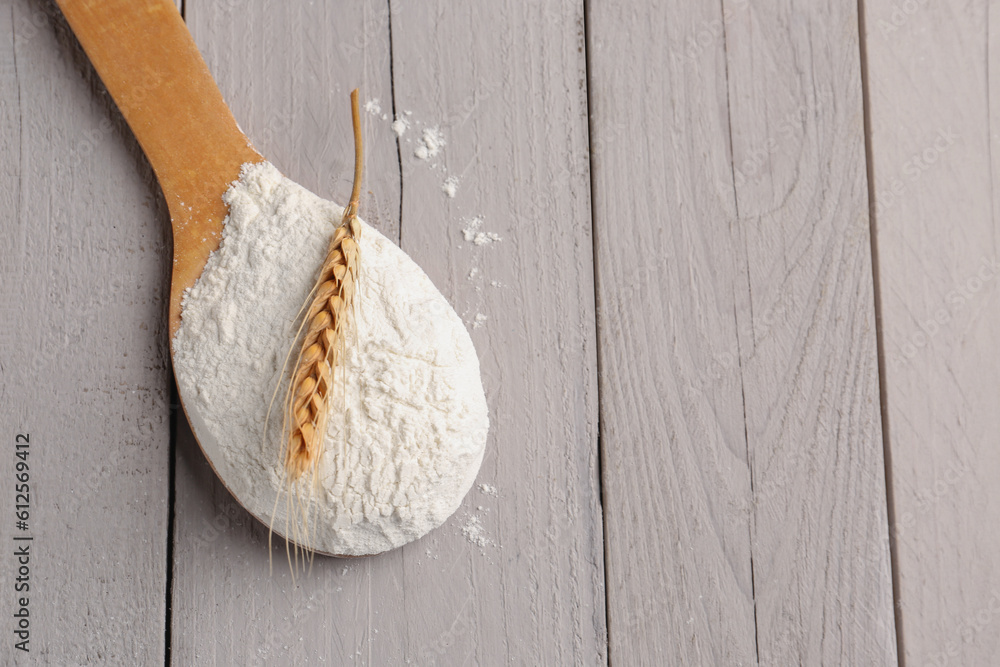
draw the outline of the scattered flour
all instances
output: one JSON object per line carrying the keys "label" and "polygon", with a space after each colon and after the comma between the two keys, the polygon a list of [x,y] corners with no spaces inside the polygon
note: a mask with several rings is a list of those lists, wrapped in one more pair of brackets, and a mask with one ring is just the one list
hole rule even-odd
{"label": "scattered flour", "polygon": [[488,319],[487,315],[481,313],[477,313],[474,318],[473,328],[477,329],[484,325]]}
{"label": "scattered flour", "polygon": [[401,137],[405,133],[409,126],[409,121],[405,117],[401,116],[392,121],[391,127],[397,137]]}
{"label": "scattered flour", "polygon": [[493,545],[479,517],[475,515],[471,515],[462,529],[462,533],[469,542],[481,548]]}
{"label": "scattered flour", "polygon": [[452,198],[456,197],[459,181],[457,177],[452,176],[447,178],[442,185],[442,190],[448,198]]}
{"label": "scattered flour", "polygon": [[482,217],[477,216],[468,222],[466,227],[462,230],[464,238],[467,242],[471,242],[478,246],[482,246],[501,241],[502,239],[499,235],[493,232],[482,232],[481,228],[484,221]]}
{"label": "scattered flour", "polygon": [[494,497],[498,496],[498,491],[497,487],[486,483],[481,483],[478,487],[481,492],[487,495],[494,496]]}
{"label": "scattered flour", "polygon": [[414,152],[414,155],[421,160],[427,160],[438,155],[445,142],[443,135],[437,127],[425,128],[422,133],[417,147]]}
{"label": "scattered flour", "polygon": [[374,115],[380,115],[382,110],[381,109],[380,102],[378,98],[374,98],[367,101],[364,107],[366,112],[370,113]]}
{"label": "scattered flour", "polygon": [[[371,227],[362,223],[359,279],[355,313],[342,364],[337,371],[326,440],[310,505],[315,513],[308,545],[322,552],[350,555],[375,554],[419,538],[452,515],[473,483],[482,460],[489,420],[475,349],[459,317],[419,267],[403,251]],[[212,254],[200,279],[184,296],[181,325],[173,342],[174,364],[181,395],[198,438],[226,486],[261,520],[268,524],[282,488],[280,397],[264,434],[265,413],[296,332],[296,314],[309,293],[342,209],[283,177],[270,163],[247,165],[223,198],[230,207],[220,248]],[[273,525],[277,532],[286,533],[286,509],[279,501]]]}

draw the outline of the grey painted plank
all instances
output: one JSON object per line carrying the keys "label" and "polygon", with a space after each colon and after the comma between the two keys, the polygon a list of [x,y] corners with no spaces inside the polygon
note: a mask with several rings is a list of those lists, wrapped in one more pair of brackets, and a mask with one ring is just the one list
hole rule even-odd
{"label": "grey painted plank", "polygon": [[614,2],[593,2],[589,7],[590,86],[601,373],[601,434],[607,546],[609,656],[613,664],[756,664],[750,549],[750,475],[746,458],[734,294],[738,290],[736,248],[729,231],[735,220],[727,134],[724,44],[719,34],[699,46],[695,41],[698,29],[722,21],[719,3],[665,3],[644,14]]}
{"label": "grey painted plank", "polygon": [[[167,362],[166,311],[169,260],[168,219],[158,189],[140,150],[62,22],[47,3],[9,0],[0,3],[0,229],[5,242],[0,253],[0,271],[6,287],[0,294],[0,419],[5,447],[0,484],[5,520],[0,523],[0,541],[7,556],[0,564],[0,577],[6,591],[0,661],[4,664],[155,664],[164,655],[169,443],[169,367]],[[14,536],[30,535],[30,654],[14,650]],[[30,518],[27,532],[14,529],[14,438],[18,432],[30,432]]]}
{"label": "grey painted plank", "polygon": [[893,664],[896,660],[870,242],[858,25],[855,5],[835,1],[747,3],[737,0],[725,3],[731,17],[725,28],[734,168],[738,216],[734,231],[742,252],[737,306],[748,443],[754,487],[753,557],[759,662],[763,664]]}
{"label": "grey painted plank", "polygon": [[[720,9],[669,3],[649,16],[595,2],[591,10],[591,85],[594,168],[602,380],[602,443],[608,551],[610,655],[611,661],[768,664],[887,664],[895,657],[870,258],[856,15],[831,3],[726,3]],[[658,615],[646,615],[643,604],[655,604]]]}
{"label": "grey painted plank", "polygon": [[879,256],[888,433],[891,452],[902,647],[907,665],[996,664],[1000,658],[1000,639],[996,631],[1000,601],[1000,451],[997,446],[1000,362],[995,336],[999,328],[997,190],[1000,186],[1000,80],[997,73],[1000,5],[982,0],[966,3],[898,3],[870,0],[865,3],[877,241]]}
{"label": "grey painted plank", "polygon": [[[486,324],[474,330],[494,425],[480,481],[497,487],[497,496],[474,490],[452,522],[415,544],[379,557],[354,561],[318,559],[309,577],[292,588],[278,551],[274,576],[269,575],[265,528],[250,520],[215,481],[186,432],[178,443],[173,625],[173,657],[175,664],[230,664],[261,660],[337,664],[454,664],[500,660],[543,664],[604,662],[604,615],[601,528],[596,460],[596,385],[588,188],[581,8],[572,3],[542,15],[527,8],[489,11],[497,32],[470,51],[468,23],[487,18],[471,8],[444,10],[444,4],[427,14],[395,5],[391,16],[399,110],[409,109],[412,128],[403,138],[404,174],[403,244],[473,326],[475,314],[486,315]],[[351,139],[341,105],[356,73],[364,101],[378,98],[384,113],[392,115],[388,57],[389,5],[368,4],[347,16],[343,9],[239,6],[237,10],[188,0],[187,20],[237,117],[260,149],[291,177],[322,194],[343,199],[347,192]],[[398,236],[399,164],[390,119],[365,112],[368,153],[365,216],[393,236]],[[413,158],[414,141],[425,124],[439,124],[449,144],[428,164]],[[505,239],[493,248],[464,242],[462,218],[479,215]],[[460,531],[472,515],[480,517],[489,543],[473,546]],[[457,196],[449,200],[441,191],[445,168],[461,179]],[[500,67],[494,53],[521,39],[522,54]],[[548,157],[521,152],[528,138],[545,137]],[[533,211],[517,213],[509,207],[515,193],[533,204]],[[519,29],[542,18],[546,28],[527,38]],[[534,112],[542,102],[556,110],[548,121]],[[514,66],[538,80],[507,79]],[[434,44],[435,60],[423,57],[428,44]],[[551,56],[554,66],[533,66]],[[526,128],[511,136],[510,126]]]}

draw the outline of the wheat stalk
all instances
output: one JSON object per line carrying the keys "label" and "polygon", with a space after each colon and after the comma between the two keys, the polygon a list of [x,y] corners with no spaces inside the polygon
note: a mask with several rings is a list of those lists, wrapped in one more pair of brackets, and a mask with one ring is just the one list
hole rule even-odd
{"label": "wheat stalk", "polygon": [[350,200],[331,241],[303,323],[304,332],[296,365],[292,373],[285,404],[286,408],[287,440],[284,447],[284,464],[290,482],[294,483],[314,467],[322,451],[334,372],[342,352],[348,317],[352,310],[359,265],[359,251],[360,223],[357,217],[360,196],[363,159],[358,93],[355,89],[351,94],[355,149],[355,164],[353,188]]}
{"label": "wheat stalk", "polygon": [[[337,363],[344,350],[346,327],[353,308],[360,261],[358,243],[361,231],[358,213],[363,165],[362,135],[357,88],[351,92],[352,118],[355,148],[355,164],[352,194],[338,226],[335,230],[317,279],[299,313],[306,311],[296,334],[296,341],[301,336],[299,350],[284,397],[281,458],[283,462],[282,486],[285,491],[276,496],[269,529],[268,546],[271,553],[274,522],[280,497],[284,496],[286,503],[286,550],[294,581],[300,554],[311,563],[312,550],[308,548],[309,526],[309,508],[312,489],[302,478],[311,470],[314,484],[318,476],[318,465],[326,432],[326,423]],[[277,392],[276,388],[265,418],[264,435]],[[282,370],[283,377],[295,346],[293,342]],[[294,557],[290,546],[294,543]]]}

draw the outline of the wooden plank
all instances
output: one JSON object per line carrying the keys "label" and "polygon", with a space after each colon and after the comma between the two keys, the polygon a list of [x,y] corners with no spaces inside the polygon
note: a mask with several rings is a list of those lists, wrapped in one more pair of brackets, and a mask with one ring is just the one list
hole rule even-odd
{"label": "wooden plank", "polygon": [[1000,374],[998,287],[997,191],[1000,186],[1000,81],[997,74],[1000,9],[995,2],[947,3],[899,3],[871,0],[865,2],[872,158],[886,387],[885,396],[893,484],[901,643],[906,665],[996,664],[1000,658],[1000,536],[994,528],[1000,520],[1000,452],[994,443],[1000,427],[1000,389],[994,379]]}
{"label": "wooden plank", "polygon": [[[167,360],[166,305],[170,245],[166,209],[142,154],[63,22],[28,0],[5,0],[0,7],[0,139],[4,158],[0,164],[0,272],[6,287],[0,294],[0,420],[4,425],[5,452],[0,481],[6,519],[0,523],[0,539],[8,556],[0,564],[0,576],[6,590],[0,662],[9,664],[153,664],[164,658],[169,470],[169,368]],[[27,599],[30,623],[29,654],[14,648],[15,576],[23,576],[13,555],[20,545],[30,545]],[[28,531],[14,528],[15,434],[30,433]]]}
{"label": "wooden plank", "polygon": [[870,256],[865,228],[867,205],[856,15],[829,2],[802,7],[733,1],[714,7],[672,2],[643,14],[595,2],[590,11],[591,108],[597,249],[602,379],[602,442],[608,564],[610,655],[612,662],[703,664],[884,664],[895,660]]}
{"label": "wooden plank", "polygon": [[[382,572],[381,559],[352,561],[318,558],[309,576],[291,585],[283,547],[275,547],[273,577],[267,547],[267,531],[233,500],[209,468],[181,416],[177,444],[171,663],[178,665],[203,664],[368,664],[369,643],[380,640],[377,600],[384,597],[390,606],[399,592]],[[296,5],[186,0],[185,19],[235,116],[255,146],[288,176],[319,194],[342,202],[349,197],[353,167],[353,141],[348,94],[353,87],[361,87],[362,100],[391,100],[387,4],[372,1],[339,8],[321,4],[306,10]],[[361,216],[392,238],[398,238],[399,170],[395,139],[387,120],[365,113],[366,172]]]}
{"label": "wooden plank", "polygon": [[724,44],[719,33],[697,42],[700,29],[722,21],[719,3],[666,3],[644,13],[610,2],[594,2],[588,14],[594,220],[597,243],[599,330],[601,365],[601,432],[608,585],[609,657],[614,664],[755,664],[754,615],[750,552],[750,476],[746,458],[734,294],[737,283],[736,249],[729,232],[735,216],[727,136]]}
{"label": "wooden plank", "polygon": [[749,4],[735,0],[725,3],[731,18],[725,29],[738,222],[734,228],[743,266],[737,307],[748,443],[754,488],[753,554],[758,647],[760,664],[893,664],[896,660],[882,437],[881,430],[871,249],[867,231],[868,205],[857,7],[843,2]]}
{"label": "wooden plank", "polygon": [[[491,411],[491,436],[479,481],[498,487],[499,498],[474,493],[454,523],[439,534],[433,549],[449,567],[429,567],[405,551],[396,575],[406,594],[397,617],[408,619],[400,638],[408,648],[453,633],[449,646],[441,640],[433,661],[445,664],[599,664],[606,661],[602,531],[597,467],[595,318],[587,143],[585,46],[582,3],[577,1],[480,3],[435,0],[424,4],[392,2],[393,69],[397,111],[412,111],[411,126],[400,142],[403,171],[402,247],[423,266],[473,328]],[[424,161],[414,155],[422,130],[437,126],[447,142],[438,158]],[[492,546],[472,547],[455,529],[468,513],[480,516]],[[481,245],[469,241],[463,230],[473,229],[481,216],[481,233],[497,233],[502,241]],[[447,176],[460,179],[456,196],[450,199],[441,190]],[[392,653],[374,652],[374,664],[389,664]],[[407,652],[421,665],[429,658]]]}

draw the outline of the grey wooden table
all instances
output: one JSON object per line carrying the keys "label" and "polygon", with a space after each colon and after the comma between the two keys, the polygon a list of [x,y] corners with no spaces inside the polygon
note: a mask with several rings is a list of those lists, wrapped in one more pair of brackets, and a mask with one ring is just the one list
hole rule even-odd
{"label": "grey wooden table", "polygon": [[[362,88],[368,160],[363,215],[415,257],[467,321],[481,358],[493,427],[478,484],[449,523],[404,549],[364,560],[317,559],[310,575],[293,582],[281,566],[270,572],[266,533],[217,483],[175,407],[166,334],[170,241],[166,208],[145,159],[61,18],[47,0],[0,0],[0,277],[0,438],[7,446],[0,469],[0,660],[3,664],[342,665],[795,665],[984,665],[1000,663],[1000,377],[997,196],[1000,179],[1000,1],[676,1],[334,2],[185,1],[181,10],[237,119],[258,148],[286,174],[321,195],[343,201],[350,187],[349,89]],[[437,126],[447,143],[430,161],[413,155],[422,131]],[[31,487],[25,524],[18,525],[17,473]],[[478,246],[463,233],[474,224],[502,240]],[[447,177],[459,179],[454,198],[441,191]],[[390,123],[399,116],[410,124],[398,138]]]}

